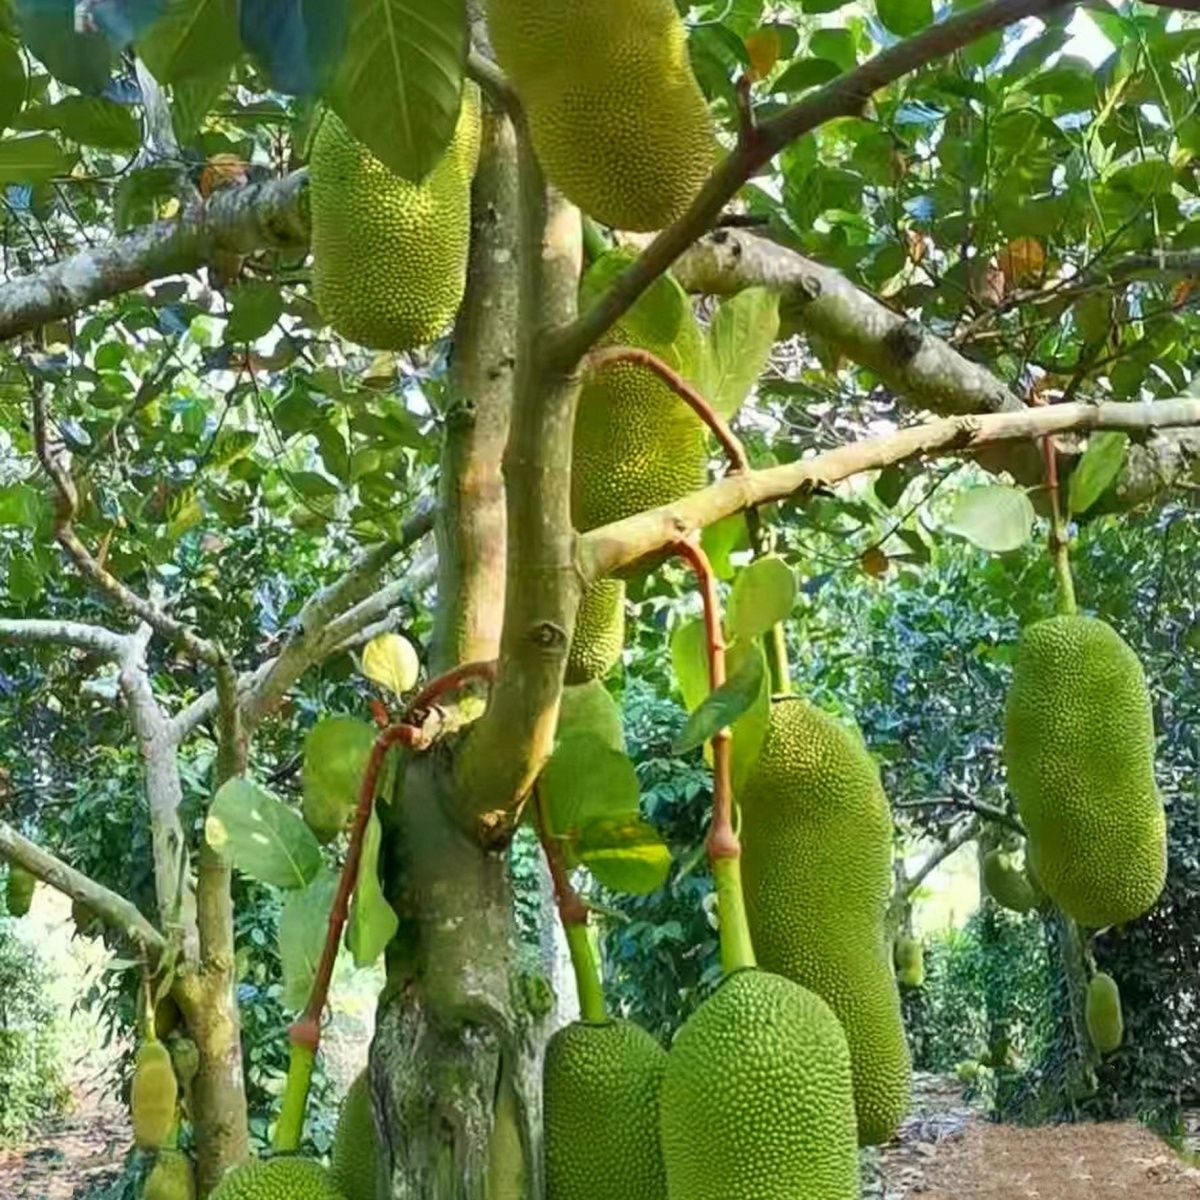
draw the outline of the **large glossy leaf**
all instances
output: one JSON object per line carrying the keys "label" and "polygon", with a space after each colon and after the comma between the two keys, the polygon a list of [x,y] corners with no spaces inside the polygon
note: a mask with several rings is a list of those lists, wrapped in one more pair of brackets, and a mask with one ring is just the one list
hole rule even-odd
{"label": "large glossy leaf", "polygon": [[749,535],[744,513],[739,512],[703,528],[701,538],[702,546],[717,577],[723,580],[731,579],[736,572],[731,557],[733,552],[750,549]]}
{"label": "large glossy leaf", "polygon": [[76,156],[66,150],[49,134],[36,133],[15,137],[7,137],[0,141],[0,184],[35,184],[68,174],[76,161]]}
{"label": "large glossy leaf", "polygon": [[1087,448],[1070,478],[1070,509],[1072,513],[1081,514],[1091,508],[1117,477],[1124,462],[1129,439],[1127,433],[1120,431],[1105,431],[1092,434],[1089,438]]}
{"label": "large glossy leaf", "polygon": [[141,141],[140,126],[131,109],[101,97],[69,96],[53,104],[29,108],[15,121],[15,127],[23,129],[57,130],[72,141],[109,150],[131,152],[137,149]]}
{"label": "large glossy leaf", "polygon": [[686,708],[689,712],[695,710],[711,690],[711,681],[704,621],[700,618],[695,618],[679,624],[672,633],[670,641],[670,653],[672,668]]}
{"label": "large glossy leaf", "polygon": [[47,509],[45,498],[39,490],[30,484],[19,483],[0,487],[0,526],[15,526],[30,529],[36,528]]}
{"label": "large glossy leaf", "polygon": [[362,673],[368,678],[386,688],[397,696],[403,696],[415,686],[419,675],[420,665],[415,649],[410,642],[401,635],[393,633],[379,634],[370,641],[364,649],[361,662]]}
{"label": "large glossy leaf", "polygon": [[638,816],[640,789],[633,764],[622,751],[615,750],[601,737],[593,733],[577,733],[561,739],[538,780],[539,796],[550,834],[556,837],[571,837],[590,822],[597,820],[621,820]]}
{"label": "large glossy leaf", "polygon": [[1029,541],[1035,518],[1034,508],[1023,490],[1005,485],[990,485],[965,489],[956,494],[952,514],[944,527],[993,553],[1006,553],[1020,548]]}
{"label": "large glossy leaf", "polygon": [[[761,681],[759,689],[742,714],[731,727],[732,740],[731,763],[732,782],[735,794],[739,794],[758,760],[769,723],[771,707],[771,681],[764,650],[759,640],[735,642],[728,650],[727,658],[730,675],[758,674]],[[760,665],[758,669],[746,667],[746,660],[751,657],[758,658]]]}
{"label": "large glossy leaf", "polygon": [[230,289],[231,310],[226,335],[228,340],[237,342],[257,340],[271,330],[283,312],[283,297],[278,284],[263,280],[248,280],[237,284]]}
{"label": "large glossy leaf", "polygon": [[754,704],[761,694],[765,672],[764,657],[760,653],[746,655],[720,687],[710,693],[692,714],[673,744],[673,752],[682,754],[703,744],[721,729],[728,728]]}
{"label": "large glossy leaf", "polygon": [[215,795],[205,823],[205,839],[215,851],[242,872],[262,882],[286,889],[303,888],[311,882],[322,866],[320,849],[315,837],[298,814],[269,792],[245,778],[235,778],[224,784]]}
{"label": "large glossy leaf", "polygon": [[456,126],[468,45],[467,9],[462,0],[348,0],[349,21],[346,50],[324,95],[355,137],[368,146],[377,158],[402,177],[417,180],[424,178],[442,157]]}
{"label": "large glossy leaf", "polygon": [[315,877],[305,888],[290,892],[284,903],[278,931],[279,948],[283,972],[283,1001],[286,1007],[298,1010],[306,1005],[328,931],[328,921],[338,883],[337,874],[323,866]]}
{"label": "large glossy leaf", "polygon": [[647,894],[663,886],[670,872],[671,858],[669,850],[654,827],[640,819],[622,821],[600,820],[591,822],[581,830],[574,843],[575,857],[605,886],[613,890],[636,894]]}
{"label": "large glossy leaf", "polygon": [[337,715],[324,718],[311,728],[305,738],[303,764],[303,802],[305,818],[318,837],[325,839],[335,836],[345,825],[357,806],[363,779],[377,735],[376,730],[366,721],[346,715]]}
{"label": "large glossy leaf", "polygon": [[220,68],[232,65],[240,57],[242,49],[238,34],[237,0],[170,0],[161,17],[150,26],[139,40],[138,49],[148,68],[161,83],[170,83],[197,76],[208,77]]}
{"label": "large glossy leaf", "polygon": [[296,95],[314,94],[324,87],[345,51],[348,26],[348,0],[239,0],[239,29],[242,42],[255,58],[276,90]]}
{"label": "large glossy leaf", "polygon": [[931,23],[933,18],[933,9],[932,0],[877,0],[877,13],[882,24],[892,33],[899,37],[907,37],[917,33]]}
{"label": "large glossy leaf", "polygon": [[766,365],[779,330],[779,306],[778,293],[754,286],[720,303],[709,328],[704,386],[709,404],[723,417],[729,418],[739,409]]}
{"label": "large glossy leaf", "polygon": [[108,82],[115,60],[114,51],[105,37],[97,32],[77,32],[75,16],[77,6],[74,0],[16,0],[15,6],[22,40],[29,49],[46,67],[56,79],[89,94],[99,93]]}
{"label": "large glossy leaf", "polygon": [[735,578],[728,604],[726,623],[727,634],[732,638],[751,640],[764,634],[775,625],[787,619],[792,610],[796,595],[796,584],[794,572],[780,556],[768,555],[749,563]]}
{"label": "large glossy leaf", "polygon": [[[680,285],[669,273],[658,277],[621,319],[621,325],[640,343],[664,347],[675,343],[684,327],[684,322],[690,312],[690,301]],[[588,268],[581,283],[580,308],[585,311],[592,307],[608,290],[616,279],[637,257],[633,251],[623,248],[606,252]]]}
{"label": "large glossy leaf", "polygon": [[600,679],[564,688],[561,699],[556,738],[562,740],[577,734],[592,734],[614,750],[624,752],[625,744],[620,708]]}
{"label": "large glossy leaf", "polygon": [[379,874],[379,857],[382,838],[382,827],[377,814],[373,811],[365,833],[361,862],[347,932],[347,944],[358,967],[367,967],[374,963],[397,932],[399,923],[396,913],[383,895]]}

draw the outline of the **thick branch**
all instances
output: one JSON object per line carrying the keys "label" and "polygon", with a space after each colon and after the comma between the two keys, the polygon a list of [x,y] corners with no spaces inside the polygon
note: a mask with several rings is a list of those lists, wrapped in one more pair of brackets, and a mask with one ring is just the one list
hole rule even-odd
{"label": "thick branch", "polygon": [[266,248],[301,252],[308,243],[307,172],[297,172],[282,179],[219,190],[207,200],[190,203],[177,218],[140,227],[100,247],[84,251],[28,277],[16,279],[0,287],[0,339],[7,339],[165,276],[197,269],[219,252],[247,254]]}
{"label": "thick branch", "polygon": [[131,902],[104,887],[66,864],[21,835],[6,822],[0,821],[0,856],[20,865],[37,878],[85,905],[107,924],[144,949],[153,961],[163,952],[166,944],[162,934],[154,928]]}
{"label": "thick branch", "polygon": [[577,539],[579,569],[585,585],[649,555],[660,552],[694,531],[741,510],[805,494],[817,486],[833,484],[864,471],[930,455],[971,453],[998,443],[1074,431],[1123,430],[1135,435],[1169,427],[1200,426],[1200,400],[1178,399],[1147,404],[1107,403],[1094,406],[1079,403],[974,417],[959,417],[929,422],[888,435],[857,441],[820,455],[781,466],[731,476],[674,503],[592,530]]}
{"label": "thick branch", "polygon": [[834,118],[858,114],[869,97],[884,86],[988,34],[1029,16],[1041,14],[1062,6],[1066,0],[990,0],[930,27],[830,82],[771,120],[754,128],[716,170],[683,217],[659,234],[638,259],[617,278],[608,293],[554,338],[553,360],[563,368],[573,367],[657,277],[661,276],[688,247],[714,225],[723,208],[756,173],[792,141]]}
{"label": "thick branch", "polygon": [[126,655],[131,635],[118,633],[102,627],[71,621],[28,619],[0,619],[0,641],[15,644],[26,644],[47,642],[74,647],[103,655],[108,660],[119,661]]}
{"label": "thick branch", "polygon": [[956,810],[955,821],[958,814],[964,812],[974,813],[985,820],[1003,826],[1024,837],[1027,832],[1019,819],[1002,809],[965,796],[951,796],[899,803],[893,806],[896,811],[946,807]]}
{"label": "thick branch", "polygon": [[927,859],[913,876],[905,880],[902,896],[907,899],[914,893],[935,869],[965,845],[977,837],[979,830],[979,821],[971,820],[966,827],[929,855]]}

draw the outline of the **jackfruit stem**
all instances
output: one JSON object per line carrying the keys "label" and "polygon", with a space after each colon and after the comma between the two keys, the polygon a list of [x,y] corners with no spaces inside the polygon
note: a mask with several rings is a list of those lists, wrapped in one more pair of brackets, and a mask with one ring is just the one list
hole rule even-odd
{"label": "jackfruit stem", "polygon": [[575,974],[581,1019],[593,1023],[604,1023],[608,1018],[607,1011],[596,953],[590,935],[587,920],[580,922],[564,922],[564,929]]}
{"label": "jackfruit stem", "polygon": [[316,1047],[305,1042],[292,1039],[289,1066],[280,1114],[272,1140],[273,1149],[279,1153],[295,1152],[300,1148],[310,1085],[315,1062]]}
{"label": "jackfruit stem", "polygon": [[765,648],[773,695],[784,696],[791,694],[791,679],[786,647],[785,629],[783,623],[776,623],[764,636]]}
{"label": "jackfruit stem", "polygon": [[716,889],[719,921],[719,936],[722,973],[727,976],[738,970],[756,967],[756,961],[744,901],[740,857],[720,857],[711,861]]}
{"label": "jackfruit stem", "polygon": [[582,224],[583,248],[586,262],[589,266],[611,249],[607,239],[598,223],[590,217],[583,215]]}
{"label": "jackfruit stem", "polygon": [[1060,615],[1075,615],[1077,609],[1075,592],[1069,557],[1069,539],[1061,508],[1056,454],[1052,437],[1041,438],[1046,484],[1050,508],[1050,528],[1048,546],[1054,567],[1057,583],[1057,607]]}

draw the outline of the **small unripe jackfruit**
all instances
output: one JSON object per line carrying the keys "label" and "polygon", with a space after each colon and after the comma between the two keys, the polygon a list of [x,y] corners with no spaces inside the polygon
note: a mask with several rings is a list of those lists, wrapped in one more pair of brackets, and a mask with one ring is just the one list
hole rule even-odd
{"label": "small unripe jackfruit", "polygon": [[146,1180],[141,1200],[195,1200],[195,1182],[191,1165],[186,1155],[175,1149],[159,1150],[154,1166]]}
{"label": "small unripe jackfruit", "polygon": [[906,936],[901,936],[896,939],[894,947],[894,957],[897,981],[903,986],[915,988],[923,985],[925,977],[923,946],[916,939]]}
{"label": "small unripe jackfruit", "polygon": [[158,1041],[149,1041],[142,1045],[137,1054],[130,1098],[131,1115],[136,1146],[144,1150],[157,1150],[165,1145],[175,1124],[178,1089],[170,1054],[164,1044]]}
{"label": "small unripe jackfruit", "polygon": [[555,1033],[547,1046],[544,1073],[546,1200],[666,1200],[666,1180],[659,1141],[658,1102],[667,1054],[651,1035],[629,1021],[616,1020],[603,1023],[572,1022]]}
{"label": "small unripe jackfruit", "polygon": [[372,1115],[369,1076],[365,1069],[354,1080],[343,1101],[336,1129],[330,1165],[331,1178],[346,1200],[375,1200],[377,1192],[378,1159],[375,1128]]}
{"label": "small unripe jackfruit", "polygon": [[1118,985],[1110,975],[1099,971],[1090,981],[1085,999],[1085,1020],[1090,1040],[1101,1054],[1106,1054],[1118,1049],[1123,1039],[1123,1017],[1121,999]]}
{"label": "small unripe jackfruit", "polygon": [[620,659],[625,637],[624,582],[616,579],[604,579],[585,589],[580,603],[566,668],[565,682],[571,686],[602,678],[609,673]]}
{"label": "small unripe jackfruit", "polygon": [[23,917],[29,912],[37,882],[36,877],[23,867],[13,861],[9,863],[6,889],[6,905],[9,915],[16,917]]}
{"label": "small unripe jackfruit", "polygon": [[337,115],[327,111],[314,140],[310,165],[310,190],[314,297],[323,317],[345,338],[374,349],[405,351],[427,344],[445,331],[460,304],[464,290],[470,227],[470,187],[480,147],[480,115],[477,91],[470,84],[464,91],[459,125],[443,159],[425,180],[415,184],[393,173],[354,138]]}
{"label": "small unripe jackfruit", "polygon": [[210,1195],[209,1200],[345,1200],[335,1185],[328,1171],[319,1162],[299,1157],[277,1157],[271,1159],[246,1163],[229,1173]]}
{"label": "small unripe jackfruit", "polygon": [[1016,913],[1027,913],[1039,904],[1038,893],[1026,873],[1016,866],[1008,854],[1000,850],[992,850],[984,858],[982,873],[984,885],[989,895],[1001,906]]}

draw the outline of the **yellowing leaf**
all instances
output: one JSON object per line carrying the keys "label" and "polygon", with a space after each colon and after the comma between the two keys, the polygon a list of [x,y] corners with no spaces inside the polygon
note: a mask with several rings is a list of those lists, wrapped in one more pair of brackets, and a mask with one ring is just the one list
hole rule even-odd
{"label": "yellowing leaf", "polygon": [[361,669],[366,677],[388,689],[398,696],[402,696],[414,687],[418,678],[420,665],[415,649],[404,637],[393,633],[379,634],[369,642],[363,651]]}
{"label": "yellowing leaf", "polygon": [[1035,279],[1041,275],[1045,265],[1045,254],[1041,243],[1036,239],[1029,237],[1021,237],[1012,240],[999,251],[997,258],[999,268],[1003,273],[1010,286],[1020,285]]}
{"label": "yellowing leaf", "polygon": [[750,78],[755,81],[764,79],[768,76],[778,61],[781,51],[779,35],[773,28],[765,27],[756,31],[745,38],[745,45],[750,64]]}

